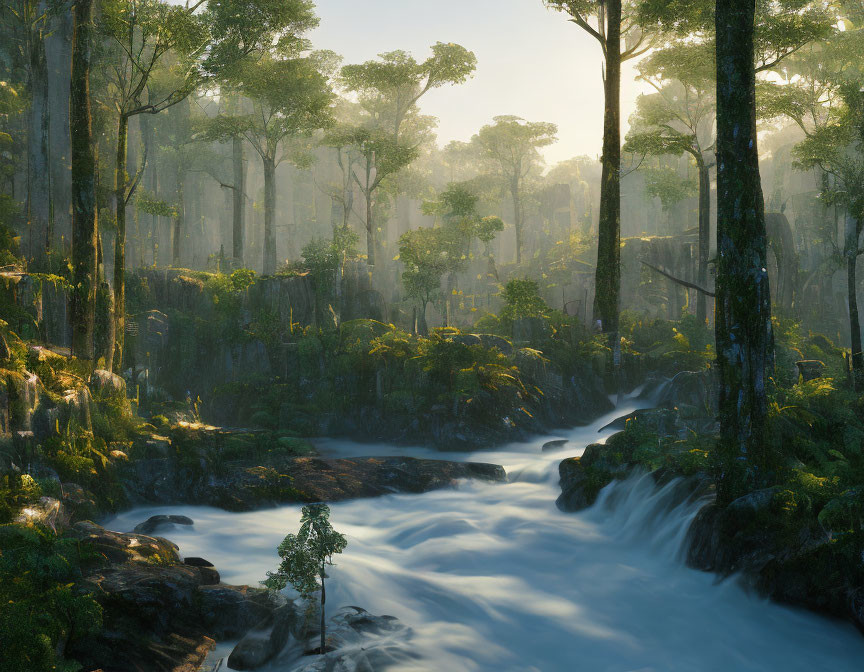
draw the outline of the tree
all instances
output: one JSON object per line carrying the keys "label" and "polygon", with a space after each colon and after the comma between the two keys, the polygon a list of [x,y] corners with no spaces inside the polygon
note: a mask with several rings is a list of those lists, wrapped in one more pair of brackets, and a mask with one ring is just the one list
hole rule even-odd
{"label": "tree", "polygon": [[755,98],[756,72],[754,62],[755,0],[717,0],[716,12],[718,215],[715,337],[720,384],[719,397],[721,444],[725,477],[721,481],[721,498],[730,499],[748,488],[764,484],[769,466],[766,430],[767,406],[767,382],[773,371],[773,338],[767,260],[767,242],[764,205],[760,177]]}
{"label": "tree", "polygon": [[348,90],[359,94],[362,104],[381,126],[389,129],[395,140],[399,139],[400,129],[407,116],[413,111],[420,98],[433,89],[447,85],[464,83],[476,68],[476,56],[459,44],[439,42],[432,46],[432,55],[420,64],[408,53],[401,50],[379,54],[379,60],[371,60],[361,64],[348,65],[342,68],[341,76],[344,87]]}
{"label": "tree", "polygon": [[[792,120],[806,137],[793,151],[796,165],[803,170],[817,169],[821,172],[823,185],[820,196],[825,204],[843,207],[847,214],[843,243],[835,248],[835,260],[846,264],[853,384],[857,391],[864,390],[864,361],[857,295],[857,261],[862,252],[860,242],[864,224],[864,104],[860,83],[864,77],[862,58],[864,54],[864,30],[858,28],[835,32],[829,39],[801,51],[788,61],[783,68],[786,81],[782,83],[762,82],[758,90],[761,115],[771,118],[784,117]],[[853,17],[850,28],[864,19],[864,10],[850,2],[848,7],[840,7],[842,21],[849,11]]]}
{"label": "tree", "polygon": [[625,9],[621,0],[543,0],[547,6],[567,14],[574,23],[599,43],[604,60],[604,124],[598,251],[595,281],[594,319],[610,337],[610,342],[617,362],[620,355],[618,332],[620,281],[620,182],[621,174],[620,95],[622,63],[646,53],[652,45],[647,33],[638,25],[635,12],[629,3]]}
{"label": "tree", "polygon": [[407,119],[417,116],[417,102],[429,91],[450,84],[458,84],[466,81],[476,68],[476,56],[459,44],[437,42],[432,48],[432,55],[423,62],[418,62],[407,52],[401,50],[379,54],[379,59],[345,66],[341,69],[341,83],[346,90],[357,94],[359,102],[367,114],[367,119],[348,133],[353,135],[353,144],[363,156],[360,166],[360,174],[352,172],[354,179],[364,194],[366,205],[367,263],[374,266],[376,258],[375,226],[373,219],[373,197],[384,179],[405,167],[417,157],[417,138],[406,138],[402,131]]}
{"label": "tree", "polygon": [[277,269],[275,236],[276,194],[276,168],[284,161],[292,158],[299,160],[288,140],[328,126],[332,123],[330,107],[333,100],[333,94],[315,56],[284,58],[267,55],[256,62],[246,63],[232,71],[231,82],[235,90],[249,99],[252,110],[247,114],[223,115],[219,122],[226,136],[242,135],[258,154],[263,163],[265,202],[263,265],[264,274],[273,274]]}
{"label": "tree", "polygon": [[74,9],[74,28],[70,88],[70,120],[72,199],[72,296],[70,318],[72,329],[72,353],[82,360],[92,360],[94,356],[94,336],[97,281],[97,251],[98,225],[96,195],[96,144],[93,136],[90,94],[90,73],[93,44],[93,0],[77,0]]}
{"label": "tree", "polygon": [[[203,80],[227,73],[249,56],[270,49],[277,40],[292,45],[299,39],[294,31],[310,29],[316,22],[311,3],[306,0],[294,0],[282,3],[265,0],[255,0],[238,5],[233,1],[208,3],[204,11],[198,12],[206,0],[179,5],[157,0],[103,0],[100,27],[111,46],[108,56],[104,59],[106,78],[109,83],[118,123],[115,170],[116,233],[115,241],[114,293],[116,342],[115,368],[121,368],[124,333],[126,208],[139,182],[143,166],[132,180],[127,174],[128,126],[130,118],[142,114],[157,114],[186,99]],[[174,248],[179,250],[179,240],[175,240]]]}
{"label": "tree", "polygon": [[278,547],[278,554],[282,561],[276,572],[267,572],[268,578],[262,583],[272,590],[281,590],[290,585],[307,600],[320,586],[320,654],[325,654],[325,604],[326,600],[325,583],[327,565],[333,565],[332,556],[343,552],[347,545],[346,537],[334,530],[329,521],[330,508],[325,504],[313,504],[302,507],[301,524],[298,535],[288,534]]}
{"label": "tree", "polygon": [[[678,155],[686,153],[691,155],[698,171],[698,285],[705,288],[708,280],[708,261],[710,246],[710,170],[713,166],[715,106],[715,74],[710,51],[704,43],[676,40],[665,48],[654,53],[640,64],[640,78],[655,89],[656,93],[640,96],[637,102],[637,112],[631,120],[631,128],[623,150],[644,155]],[[697,292],[697,319],[704,324],[707,317],[707,302],[704,292]]]}
{"label": "tree", "polygon": [[514,209],[514,226],[516,234],[516,264],[522,263],[522,242],[524,214],[522,199],[523,180],[543,160],[537,149],[550,145],[556,141],[557,125],[546,122],[527,122],[517,116],[495,116],[494,124],[485,126],[472,138],[472,142],[482,155],[495,165],[510,193]]}
{"label": "tree", "polygon": [[448,275],[446,314],[449,322],[457,272],[462,270],[471,256],[471,246],[475,238],[483,242],[490,260],[489,244],[504,227],[503,221],[495,216],[481,217],[477,211],[478,196],[462,183],[450,183],[436,201],[424,201],[422,208],[423,213],[442,219],[442,225],[431,228],[420,227],[413,231],[405,232],[400,238],[400,258],[405,268],[402,277],[408,295],[421,301],[421,308],[418,324],[421,333],[427,333],[426,312],[427,305],[439,292],[443,275]]}

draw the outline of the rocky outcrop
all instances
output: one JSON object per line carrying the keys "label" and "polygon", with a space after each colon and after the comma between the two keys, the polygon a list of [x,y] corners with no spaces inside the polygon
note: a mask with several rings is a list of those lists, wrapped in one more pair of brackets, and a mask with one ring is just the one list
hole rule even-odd
{"label": "rocky outcrop", "polygon": [[163,528],[172,528],[176,525],[180,525],[189,526],[194,525],[194,521],[189,517],[180,515],[171,515],[162,514],[152,516],[142,523],[138,524],[134,529],[135,534],[150,535],[158,529]]}
{"label": "rocky outcrop", "polygon": [[284,598],[263,589],[222,585],[215,567],[180,564],[175,545],[163,539],[136,534],[123,534],[107,530],[89,521],[76,523],[69,533],[81,540],[83,548],[93,548],[107,563],[87,574],[75,589],[92,593],[103,609],[103,628],[95,634],[76,641],[66,653],[82,663],[86,669],[100,669],[106,672],[126,672],[133,670],[160,672],[193,672],[198,669],[216,640],[242,636],[251,627],[285,604]]}
{"label": "rocky outcrop", "polygon": [[316,627],[319,613],[313,605],[289,601],[254,628],[235,646],[227,660],[229,668],[239,670],[255,670],[275,660],[280,669],[302,670],[306,672],[330,672],[336,670],[381,670],[407,663],[418,658],[410,645],[412,631],[392,616],[372,614],[357,606],[345,606],[328,620],[326,632],[326,651],[324,655],[310,653],[319,649],[320,630]]}
{"label": "rocky outcrop", "polygon": [[403,492],[420,493],[452,485],[458,479],[471,478],[501,482],[507,477],[504,469],[498,465],[396,457],[337,458],[299,457],[291,458],[275,457],[256,463],[242,460],[226,462],[218,469],[212,469],[205,463],[181,463],[166,457],[126,463],[117,467],[123,470],[123,482],[131,501],[170,504],[204,504],[237,511],[261,508],[287,502],[314,501],[333,501]]}
{"label": "rocky outcrop", "polygon": [[783,510],[783,498],[775,487],[749,493],[724,507],[716,504],[707,506],[699,513],[687,533],[687,561],[690,566],[726,576],[735,573],[745,576],[760,593],[779,601],[851,619],[864,632],[864,611],[861,604],[864,591],[864,548],[850,535],[834,537],[816,520],[790,520]]}

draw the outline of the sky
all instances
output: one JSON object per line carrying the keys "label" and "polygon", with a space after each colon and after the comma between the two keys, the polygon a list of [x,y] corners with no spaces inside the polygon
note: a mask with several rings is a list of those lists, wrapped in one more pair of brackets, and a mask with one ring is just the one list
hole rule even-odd
{"label": "sky", "polygon": [[[441,146],[452,140],[466,141],[494,116],[512,114],[533,121],[548,121],[559,125],[558,142],[543,151],[549,165],[578,155],[599,156],[602,147],[603,95],[601,72],[602,61],[599,44],[560,13],[547,10],[541,0],[315,0],[321,24],[310,36],[316,49],[331,49],[343,56],[345,65],[373,59],[378,53],[400,49],[411,52],[419,61],[426,58],[434,42],[455,42],[475,52],[479,62],[474,77],[464,84],[433,90],[421,99],[421,111],[439,118],[438,136]],[[634,81],[635,68],[626,62],[622,79],[622,132],[626,133],[626,122],[635,107],[635,99],[646,86]]]}

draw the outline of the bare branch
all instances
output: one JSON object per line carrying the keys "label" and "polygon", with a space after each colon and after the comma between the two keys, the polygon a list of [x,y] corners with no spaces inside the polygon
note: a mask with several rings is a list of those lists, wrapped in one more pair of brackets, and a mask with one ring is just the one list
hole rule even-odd
{"label": "bare branch", "polygon": [[663,276],[677,284],[700,292],[707,296],[715,297],[715,292],[711,291],[693,283],[688,282],[675,277],[669,273],[643,260],[641,263]]}

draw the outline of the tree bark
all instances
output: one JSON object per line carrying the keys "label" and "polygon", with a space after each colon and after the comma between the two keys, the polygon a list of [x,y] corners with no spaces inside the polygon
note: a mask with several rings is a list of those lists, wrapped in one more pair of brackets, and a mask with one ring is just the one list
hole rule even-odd
{"label": "tree bark", "polygon": [[244,206],[245,192],[245,178],[243,142],[241,137],[237,136],[233,138],[232,146],[233,182],[233,207],[232,252],[235,263],[238,267],[243,267],[244,247],[245,210]]}
{"label": "tree bark", "polygon": [[[701,158],[697,158],[699,177],[699,194],[698,209],[699,213],[698,226],[698,253],[697,284],[702,287],[706,287],[708,279],[708,262],[710,250],[710,178],[709,169]],[[707,317],[707,296],[700,291],[697,295],[697,318],[700,324],[705,324]]]}
{"label": "tree bark", "polygon": [[[605,103],[598,252],[595,282],[594,320],[599,321],[602,331],[609,334],[612,341],[617,341],[619,312],[620,274],[620,173],[621,151],[620,124],[621,48],[621,23],[622,11],[621,0],[609,0],[606,4],[606,48],[604,90]],[[613,343],[614,350],[618,343]]]}
{"label": "tree bark", "polygon": [[519,182],[518,177],[514,177],[511,183],[511,193],[514,209],[514,226],[516,238],[516,263],[520,264],[522,260],[522,213]]}
{"label": "tree bark", "polygon": [[127,172],[128,118],[125,114],[120,114],[118,121],[117,146],[115,169],[116,229],[114,252],[114,272],[113,283],[114,299],[113,303],[115,348],[113,361],[114,371],[118,373],[122,371],[124,342],[125,312],[125,261],[126,239],[126,194]]}
{"label": "tree bark", "polygon": [[[28,256],[32,258],[37,255],[37,251],[49,252],[51,247],[50,204],[49,125],[48,90],[48,72],[43,31],[33,28],[30,33],[29,56],[29,86],[31,94],[28,135],[28,196],[29,242]],[[38,4],[37,13],[47,11],[47,4],[43,1]]]}
{"label": "tree bark", "polygon": [[264,216],[263,274],[272,276],[276,271],[276,248],[274,232],[274,225],[276,204],[275,181],[276,166],[274,160],[266,157],[263,159],[264,179],[264,197],[265,201]]}
{"label": "tree bark", "polygon": [[716,289],[716,325],[717,366],[720,379],[719,405],[721,429],[721,453],[724,463],[718,494],[726,501],[747,489],[761,487],[769,478],[769,451],[766,441],[767,396],[765,384],[773,369],[773,338],[771,320],[771,301],[767,268],[767,242],[764,207],[758,159],[755,98],[754,39],[755,0],[716,0],[717,63],[718,257]]}
{"label": "tree bark", "polygon": [[858,244],[862,229],[862,222],[847,216],[845,252],[847,260],[847,284],[850,327],[851,355],[853,385],[856,392],[864,391],[864,352],[862,352],[862,341],[860,320],[857,296],[857,276]]}
{"label": "tree bark", "polygon": [[371,161],[367,158],[366,165],[366,187],[364,190],[366,209],[367,252],[367,266],[374,266],[376,254],[375,245],[375,235],[372,202],[372,198],[373,192],[371,188],[371,170],[372,166]]}
{"label": "tree bark", "polygon": [[96,157],[97,147],[93,137],[90,96],[90,72],[93,29],[93,0],[77,0],[74,9],[74,24],[70,89],[70,120],[73,223],[72,240],[72,304],[70,314],[72,330],[72,353],[80,359],[92,360],[94,356],[94,330],[96,291],[98,226],[96,196]]}
{"label": "tree bark", "polygon": [[325,608],[326,596],[324,574],[324,570],[322,565],[321,576],[321,603],[320,626],[320,654],[325,655],[325,644],[326,640],[325,633]]}
{"label": "tree bark", "polygon": [[178,159],[176,194],[177,204],[177,212],[174,218],[174,222],[172,240],[172,267],[180,267],[181,263],[182,238],[185,228],[185,213],[184,172],[179,162],[182,159]]}

